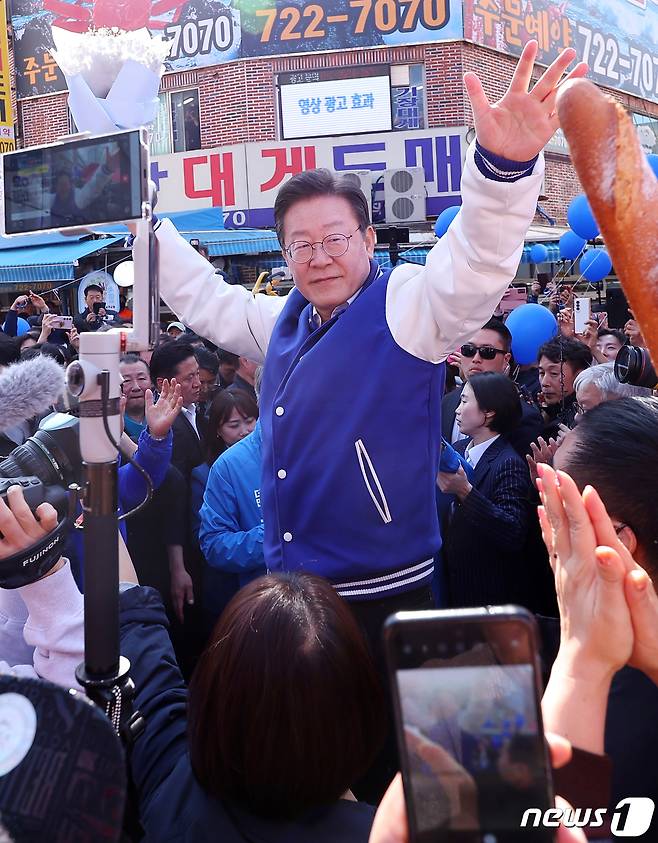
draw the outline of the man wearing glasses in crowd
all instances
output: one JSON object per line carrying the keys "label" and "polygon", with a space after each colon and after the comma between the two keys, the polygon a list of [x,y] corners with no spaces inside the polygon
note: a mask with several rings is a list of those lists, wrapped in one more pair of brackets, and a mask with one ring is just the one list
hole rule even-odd
{"label": "man wearing glasses in crowd", "polygon": [[[368,204],[362,193],[327,171],[312,171],[295,176],[280,189],[275,206],[276,230],[296,287],[287,297],[253,296],[243,287],[225,284],[166,220],[156,228],[160,246],[161,295],[174,312],[197,333],[234,353],[265,364],[261,396],[261,418],[264,460],[261,490],[265,531],[265,560],[270,571],[309,571],[328,578],[353,607],[371,640],[378,641],[383,618],[399,608],[424,608],[430,605],[433,557],[440,545],[435,499],[445,358],[453,349],[473,337],[490,316],[516,272],[528,227],[533,218],[544,167],[540,152],[559,126],[555,110],[556,88],[576,52],[567,49],[528,92],[538,44],[531,42],[525,49],[506,95],[492,107],[474,73],[466,74],[465,83],[473,109],[477,140],[468,153],[462,180],[462,209],[448,232],[429,253],[425,268],[405,263],[383,271],[373,259],[376,236],[368,217]],[[587,66],[578,65],[571,75],[583,76]]]}

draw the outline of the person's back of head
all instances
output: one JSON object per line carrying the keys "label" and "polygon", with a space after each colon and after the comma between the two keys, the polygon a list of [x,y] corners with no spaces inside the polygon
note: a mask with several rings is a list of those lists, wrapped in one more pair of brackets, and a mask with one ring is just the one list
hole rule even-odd
{"label": "person's back of head", "polygon": [[208,350],[203,345],[195,347],[194,352],[200,368],[211,373],[215,376],[217,376],[219,369],[219,360],[217,355]]}
{"label": "person's back of head", "polygon": [[11,364],[19,360],[20,356],[20,350],[14,338],[10,337],[4,333],[0,331],[0,368]]}
{"label": "person's back of head", "polygon": [[[587,392],[593,389],[598,391],[598,395],[593,394],[600,399],[597,403],[605,401],[634,397],[651,397],[651,389],[620,382],[614,374],[614,363],[609,362],[589,367],[581,371],[575,378],[574,385],[579,402],[583,403],[580,398],[582,392]],[[592,409],[588,406],[584,406],[585,410]]]}
{"label": "person's back of head", "polygon": [[557,451],[554,459],[555,467],[569,473],[581,490],[587,485],[593,486],[599,494],[611,517],[632,530],[638,546],[638,561],[646,567],[652,577],[658,576],[658,519],[656,515],[656,501],[658,497],[658,398],[626,398],[602,403],[585,414]]}
{"label": "person's back of head", "polygon": [[170,379],[176,376],[178,366],[184,361],[194,356],[195,349],[190,343],[180,340],[175,341],[159,343],[155,348],[151,357],[150,366],[151,380],[155,384],[159,378],[172,380]]}
{"label": "person's back of head", "polygon": [[383,737],[386,722],[382,690],[364,639],[350,609],[328,582],[306,573],[262,576],[239,591],[223,612],[196,669],[189,689],[188,722],[190,757],[195,776],[208,795],[243,806],[252,814],[271,819],[296,819],[315,808],[334,803],[368,770]]}

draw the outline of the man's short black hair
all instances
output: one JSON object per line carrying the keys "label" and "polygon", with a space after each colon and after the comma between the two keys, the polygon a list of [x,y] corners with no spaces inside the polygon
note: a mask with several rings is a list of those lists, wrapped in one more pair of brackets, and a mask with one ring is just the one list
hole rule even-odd
{"label": "man's short black hair", "polygon": [[627,343],[628,339],[626,335],[622,330],[613,328],[600,328],[597,332],[597,337],[600,339],[606,336],[612,336],[615,338],[623,345]]}
{"label": "man's short black hair", "polygon": [[138,354],[133,352],[124,354],[120,358],[120,364],[134,365],[135,364],[140,363],[146,367],[147,373],[150,369],[149,364]]}
{"label": "man's short black hair", "polygon": [[157,345],[152,354],[150,365],[150,371],[152,382],[155,384],[158,378],[170,379],[176,376],[177,372],[177,367],[183,362],[191,357],[195,357],[195,349],[189,342],[181,341],[174,341]]}
{"label": "man's short black hair", "polygon": [[574,441],[563,463],[564,470],[571,475],[581,491],[587,485],[593,486],[598,492],[610,515],[632,528],[652,568],[649,572],[658,586],[658,519],[656,515],[656,500],[658,496],[658,399],[653,397],[641,398],[636,397],[604,402],[583,415],[573,433]]}
{"label": "man's short black hair", "polygon": [[514,430],[520,422],[522,417],[522,411],[519,395],[515,384],[505,375],[492,372],[483,372],[472,375],[468,381],[480,409],[483,413],[494,412],[494,416],[489,425],[490,430],[500,434],[507,434]]}
{"label": "man's short black hair", "polygon": [[279,191],[275,200],[274,215],[276,233],[281,247],[285,246],[284,231],[284,219],[287,212],[291,207],[301,201],[320,196],[335,196],[345,199],[352,209],[360,230],[364,233],[370,224],[369,209],[369,202],[355,181],[333,173],[327,169],[314,169],[294,175]]}
{"label": "man's short black hair", "polygon": [[10,337],[4,333],[0,333],[0,366],[6,366],[19,360],[20,356],[20,352],[18,344],[14,340],[14,338]]}
{"label": "man's short black hair", "polygon": [[500,336],[502,346],[506,352],[510,352],[512,341],[512,335],[508,327],[505,325],[503,321],[493,316],[486,324],[482,326],[481,330],[487,330],[495,332]]}
{"label": "man's short black hair", "polygon": [[200,368],[210,372],[215,376],[216,376],[219,370],[219,360],[216,354],[209,351],[204,347],[197,347],[195,350],[195,356]]}
{"label": "man's short black hair", "polygon": [[576,339],[569,337],[565,337],[560,335],[553,338],[540,347],[537,358],[538,362],[544,357],[553,363],[558,363],[563,362],[570,363],[573,369],[576,373],[588,368],[591,365],[593,357],[590,348],[584,343]]}
{"label": "man's short black hair", "polygon": [[100,285],[92,283],[85,287],[84,294],[85,298],[89,292],[93,291],[97,291],[103,294],[104,292],[103,288]]}
{"label": "man's short black hair", "polygon": [[217,355],[218,359],[221,364],[227,364],[235,366],[237,368],[239,364],[239,356],[223,349],[217,349]]}

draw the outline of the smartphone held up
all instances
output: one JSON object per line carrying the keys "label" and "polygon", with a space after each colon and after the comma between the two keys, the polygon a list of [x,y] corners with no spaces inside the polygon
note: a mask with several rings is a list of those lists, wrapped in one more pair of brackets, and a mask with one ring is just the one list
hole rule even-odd
{"label": "smartphone held up", "polygon": [[544,812],[554,805],[548,751],[543,732],[540,705],[540,672],[534,618],[523,608],[509,606],[456,610],[398,613],[387,620],[384,633],[386,654],[393,695],[396,728],[411,841],[418,843],[513,843],[530,840],[545,843],[555,840],[553,830],[524,826],[524,815],[530,808]]}

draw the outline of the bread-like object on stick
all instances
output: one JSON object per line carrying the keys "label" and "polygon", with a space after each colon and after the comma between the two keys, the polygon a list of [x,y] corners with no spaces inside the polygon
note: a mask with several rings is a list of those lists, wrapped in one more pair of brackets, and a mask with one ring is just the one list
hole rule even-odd
{"label": "bread-like object on stick", "polygon": [[582,79],[565,82],[558,95],[557,108],[560,122],[569,143],[572,161],[587,196],[627,298],[642,331],[653,361],[658,361],[658,183],[642,149],[632,121],[621,105],[598,89],[592,82]]}

